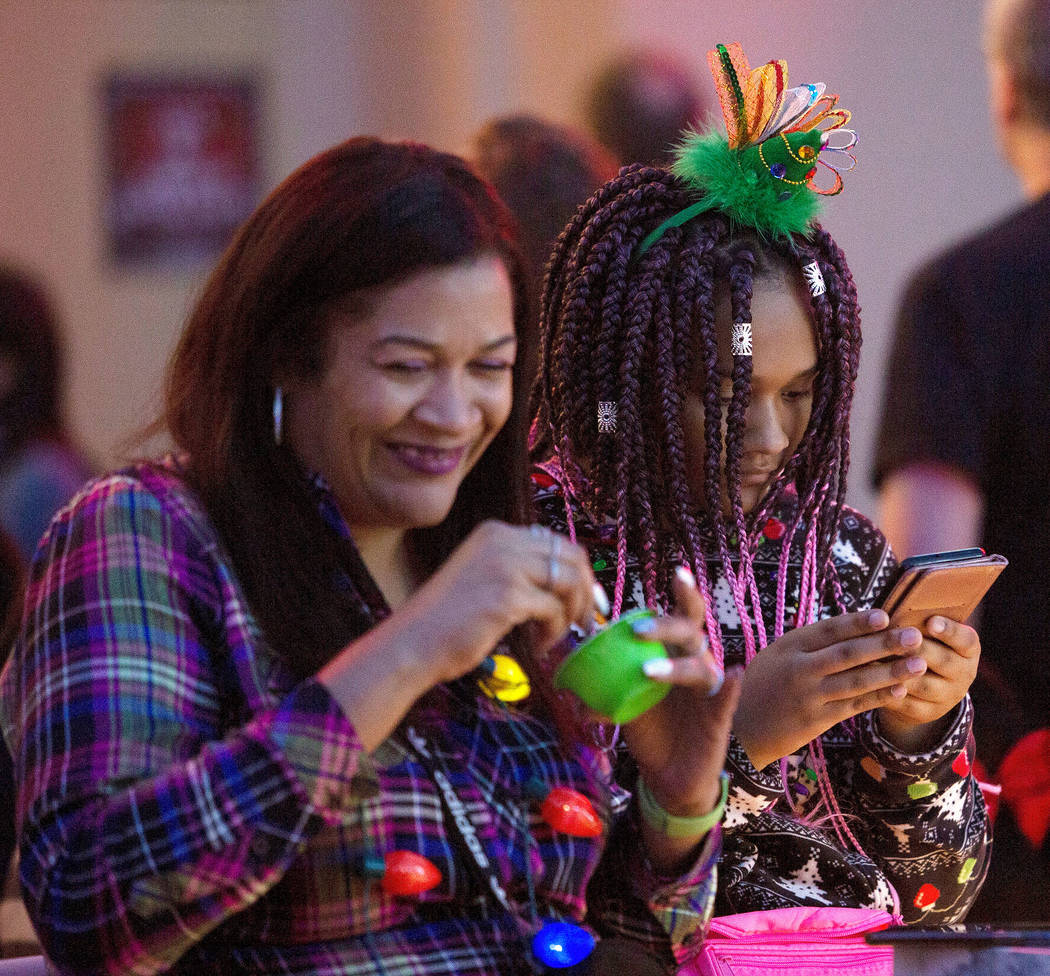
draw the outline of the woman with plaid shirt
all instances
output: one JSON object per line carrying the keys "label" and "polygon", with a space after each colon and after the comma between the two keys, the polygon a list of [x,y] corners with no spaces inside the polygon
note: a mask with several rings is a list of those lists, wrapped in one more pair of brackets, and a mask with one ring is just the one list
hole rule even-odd
{"label": "woman with plaid shirt", "polygon": [[[524,525],[526,484],[514,351],[525,317],[525,283],[503,206],[458,159],[415,145],[356,138],[315,157],[278,187],[241,229],[202,293],[171,364],[164,421],[179,451],[91,482],[56,516],[33,561],[19,638],[2,683],[2,725],[16,760],[23,896],[48,958],[61,973],[513,973],[543,970],[528,948],[541,924],[564,921],[639,949],[659,968],[697,942],[710,909],[720,831],[657,828],[704,823],[716,805],[737,679],[709,698],[712,675],[700,644],[704,608],[696,589],[679,581],[680,615],[662,620],[653,636],[682,646],[692,663],[678,666],[684,684],[627,729],[627,742],[664,818],[644,817],[610,775],[606,755],[552,695],[535,658],[572,624],[589,625],[598,599],[586,553],[552,531]],[[477,669],[496,648],[515,654],[533,678],[532,699],[512,706],[482,692]],[[545,821],[539,801],[554,787],[572,788],[589,801],[597,828],[579,837]],[[395,887],[398,859],[425,865],[415,894]],[[684,748],[674,735],[686,722],[699,731]]]}

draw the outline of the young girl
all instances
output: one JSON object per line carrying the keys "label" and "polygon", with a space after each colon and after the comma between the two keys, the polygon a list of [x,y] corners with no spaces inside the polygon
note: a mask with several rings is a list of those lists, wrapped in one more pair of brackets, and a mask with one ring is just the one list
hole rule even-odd
{"label": "young girl", "polygon": [[962,919],[984,876],[989,843],[985,806],[970,769],[973,747],[968,690],[981,648],[972,628],[935,615],[920,630],[893,627],[878,605],[895,560],[879,530],[843,503],[849,450],[848,420],[860,349],[860,318],[854,282],[839,247],[815,221],[815,161],[853,146],[845,114],[818,85],[788,90],[782,61],[751,71],[737,44],[710,53],[730,134],[688,135],[674,173],[635,165],[602,187],[566,228],[551,259],[542,310],[542,347],[532,436],[538,504],[546,522],[588,547],[596,576],[610,590],[614,615],[643,605],[666,609],[675,566],[690,565],[706,599],[707,636],[720,665],[747,665],[727,763],[731,779],[716,911],[727,913],[800,905],[898,908],[907,922],[940,923]]}

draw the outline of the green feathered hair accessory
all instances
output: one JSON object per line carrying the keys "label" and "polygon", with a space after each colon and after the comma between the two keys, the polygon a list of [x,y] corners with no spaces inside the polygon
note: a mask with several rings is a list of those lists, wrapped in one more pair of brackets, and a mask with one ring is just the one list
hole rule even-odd
{"label": "green feathered hair accessory", "polygon": [[[851,113],[837,107],[838,95],[826,94],[823,83],[787,88],[787,67],[785,61],[771,61],[752,71],[739,43],[717,45],[707,56],[717,88],[727,131],[686,132],[677,148],[671,169],[675,175],[696,187],[701,195],[696,203],[672,216],[646,237],[638,252],[643,253],[670,227],[679,226],[706,210],[720,210],[739,224],[755,228],[761,235],[773,238],[808,233],[820,210],[820,197],[841,193],[843,184],[840,170],[851,170],[857,161],[851,150],[858,140],[855,131],[845,128]],[[817,166],[823,166],[835,177],[829,188],[816,186]],[[827,156],[839,157],[837,166],[827,160]]]}

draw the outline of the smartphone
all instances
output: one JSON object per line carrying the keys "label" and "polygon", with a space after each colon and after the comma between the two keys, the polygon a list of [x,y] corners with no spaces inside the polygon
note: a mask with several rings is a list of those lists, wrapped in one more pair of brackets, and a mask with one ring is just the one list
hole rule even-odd
{"label": "smartphone", "polygon": [[[981,923],[954,923],[933,927],[911,925],[895,927],[865,933],[865,942],[874,945],[912,945],[930,950],[940,944],[945,948],[978,950],[994,946],[1041,947],[1043,956],[1050,947],[1050,932],[1045,923],[1025,922],[1009,922],[1004,924]],[[959,972],[953,957],[950,972]]]}
{"label": "smartphone", "polygon": [[980,547],[911,556],[903,560],[880,606],[889,614],[893,626],[922,626],[930,616],[939,615],[961,622],[967,620],[1008,563],[1006,558],[997,554],[985,554]]}

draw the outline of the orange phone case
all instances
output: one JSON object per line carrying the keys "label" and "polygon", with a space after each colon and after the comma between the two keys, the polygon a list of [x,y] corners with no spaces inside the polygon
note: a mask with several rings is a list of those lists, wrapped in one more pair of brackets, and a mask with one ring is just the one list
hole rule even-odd
{"label": "orange phone case", "polygon": [[935,563],[906,571],[893,587],[882,604],[894,626],[922,626],[930,616],[940,615],[963,623],[967,620],[1008,563],[1004,556],[993,554],[951,562]]}

